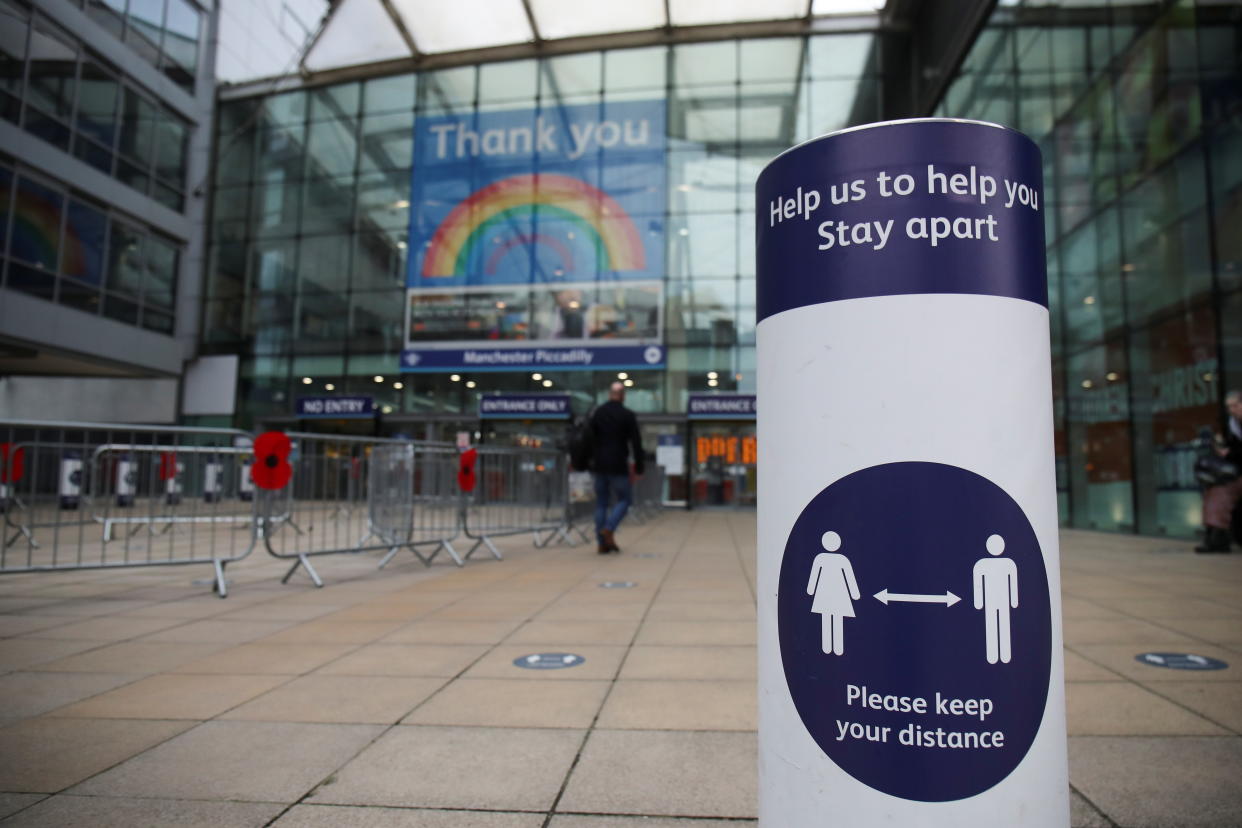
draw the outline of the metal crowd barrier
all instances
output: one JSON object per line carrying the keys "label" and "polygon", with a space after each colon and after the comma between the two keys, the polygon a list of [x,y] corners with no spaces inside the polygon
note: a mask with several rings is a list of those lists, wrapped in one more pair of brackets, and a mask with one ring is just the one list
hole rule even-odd
{"label": "metal crowd barrier", "polygon": [[[324,584],[309,559],[316,556],[374,551],[386,552],[381,568],[401,549],[409,549],[428,567],[440,551],[446,551],[459,566],[464,563],[450,543],[459,533],[455,494],[446,487],[455,466],[456,450],[450,445],[375,438],[290,432],[292,477],[283,490],[261,492],[257,498],[258,528],[268,554],[293,563],[281,581],[286,583],[300,566],[318,587]],[[420,549],[433,546],[429,555]]]}
{"label": "metal crowd barrier", "polygon": [[[466,495],[457,488],[459,452],[452,444],[289,432],[289,481],[275,491],[257,487],[251,477],[253,464],[277,460],[255,456],[255,437],[240,430],[66,422],[0,421],[0,573],[190,564],[212,564],[215,591],[226,596],[225,565],[248,556],[260,539],[270,555],[291,562],[282,583],[303,567],[316,586],[324,585],[309,559],[321,555],[382,551],[381,569],[405,549],[429,567],[442,551],[460,567],[481,547],[501,559],[493,538],[530,532],[536,545],[589,541],[595,500],[590,475],[569,472],[565,456],[555,451],[486,446],[478,448],[475,491]],[[637,485],[634,506],[637,520],[659,507],[661,483],[653,473]],[[462,556],[453,544],[463,538],[473,543]]]}
{"label": "metal crowd barrier", "polygon": [[467,560],[479,547],[484,547],[498,560],[503,558],[491,539],[498,536],[532,533],[538,546],[543,533],[555,530],[563,520],[567,495],[564,469],[567,464],[564,454],[551,450],[483,446],[477,448],[476,489],[463,505],[463,534],[475,542],[465,556]]}
{"label": "metal crowd barrier", "polygon": [[658,516],[663,511],[664,473],[663,467],[655,463],[650,463],[646,466],[644,475],[636,480],[634,487],[634,497],[630,512],[634,520],[639,523],[644,523]]}
{"label": "metal crowd barrier", "polygon": [[[239,536],[233,529],[253,526],[251,492],[246,466],[251,436],[238,430],[68,422],[0,421],[0,502],[4,531],[0,539],[0,574],[97,568],[198,564],[213,565],[216,592],[226,595],[225,566],[250,554],[254,537]],[[115,537],[119,525],[130,529]]]}

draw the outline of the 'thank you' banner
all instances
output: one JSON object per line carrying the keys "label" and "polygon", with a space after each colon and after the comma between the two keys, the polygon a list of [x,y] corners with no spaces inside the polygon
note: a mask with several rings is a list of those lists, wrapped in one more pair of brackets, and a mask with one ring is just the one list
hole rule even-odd
{"label": "'thank you' banner", "polygon": [[665,172],[665,101],[635,101],[425,117],[416,120],[407,287],[406,344],[401,367],[407,371],[536,369],[549,370],[599,367],[662,368]]}

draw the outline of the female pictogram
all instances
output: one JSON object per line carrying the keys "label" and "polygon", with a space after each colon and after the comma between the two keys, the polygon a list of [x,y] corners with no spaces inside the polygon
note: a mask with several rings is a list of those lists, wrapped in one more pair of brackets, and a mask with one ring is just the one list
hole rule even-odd
{"label": "female pictogram", "polygon": [[844,618],[855,616],[852,600],[860,600],[860,593],[851,564],[846,555],[836,553],[842,543],[840,535],[832,530],[822,534],[821,543],[825,551],[814,558],[806,593],[814,596],[811,612],[821,614],[822,632],[821,650],[826,654],[842,655],[844,650],[843,639]]}

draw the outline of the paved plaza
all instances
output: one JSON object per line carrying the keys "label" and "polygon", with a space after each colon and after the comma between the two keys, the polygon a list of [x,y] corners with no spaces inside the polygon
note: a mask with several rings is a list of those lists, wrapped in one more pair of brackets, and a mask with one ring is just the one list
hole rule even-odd
{"label": "paved plaza", "polygon": [[[505,561],[477,559],[458,569],[442,557],[429,569],[407,554],[377,572],[377,555],[355,554],[315,559],[326,586],[316,590],[301,572],[282,586],[286,564],[258,552],[230,569],[230,596],[212,597],[209,566],[7,576],[0,580],[0,816],[5,826],[422,826],[432,828],[710,828],[753,823],[756,813],[755,516],[746,511],[671,512],[643,525],[626,524],[618,537],[624,553],[604,558],[588,546],[535,549],[526,536],[500,539]],[[1186,542],[1066,531],[1062,551],[1070,763],[1074,826],[1242,826],[1242,556],[1196,556]],[[1134,656],[1147,651],[1192,653],[1229,662],[1225,671],[1179,671],[1140,663]],[[586,660],[566,669],[520,669],[513,660],[538,653],[574,654]]]}

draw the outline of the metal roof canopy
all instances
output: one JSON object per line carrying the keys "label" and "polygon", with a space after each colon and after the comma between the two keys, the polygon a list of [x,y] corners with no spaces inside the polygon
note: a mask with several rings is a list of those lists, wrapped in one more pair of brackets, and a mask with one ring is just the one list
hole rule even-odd
{"label": "metal roof canopy", "polygon": [[738,37],[775,36],[874,28],[887,0],[626,0],[625,4],[574,0],[337,0],[304,50],[295,76],[259,79],[231,87],[222,97],[241,97],[265,87],[267,92],[341,79],[545,55],[676,42],[693,42]]}

